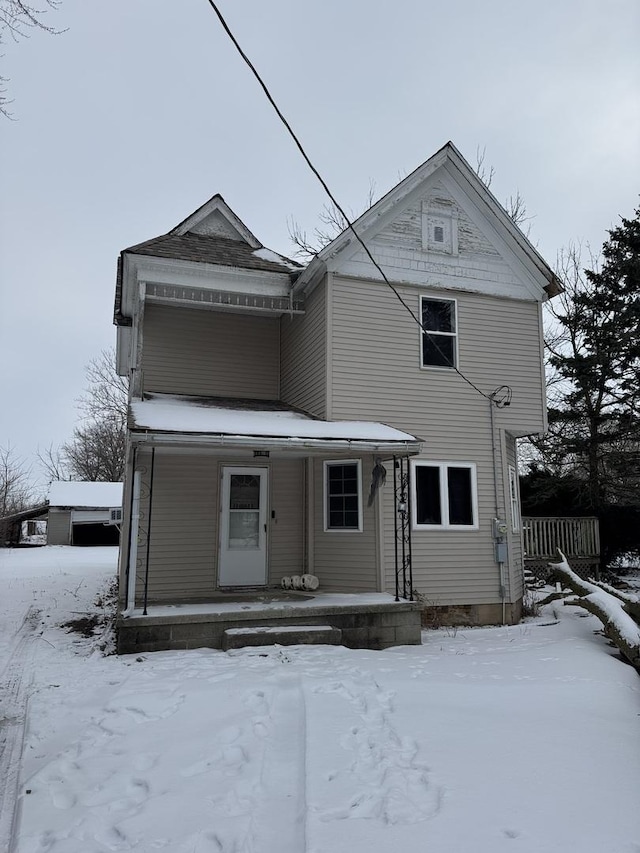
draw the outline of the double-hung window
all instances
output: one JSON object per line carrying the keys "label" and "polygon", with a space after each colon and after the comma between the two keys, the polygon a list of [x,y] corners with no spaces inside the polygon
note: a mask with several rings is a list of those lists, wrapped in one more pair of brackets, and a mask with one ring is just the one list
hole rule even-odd
{"label": "double-hung window", "polygon": [[361,532],[362,528],[361,464],[359,460],[346,460],[342,461],[324,461],[324,531]]}
{"label": "double-hung window", "polygon": [[412,510],[414,529],[478,529],[477,511],[476,466],[472,463],[415,461],[413,465],[413,502]]}
{"label": "double-hung window", "polygon": [[451,299],[438,299],[422,296],[420,302],[421,323],[423,328],[421,344],[421,366],[428,367],[453,368],[457,366],[457,320],[456,301]]}

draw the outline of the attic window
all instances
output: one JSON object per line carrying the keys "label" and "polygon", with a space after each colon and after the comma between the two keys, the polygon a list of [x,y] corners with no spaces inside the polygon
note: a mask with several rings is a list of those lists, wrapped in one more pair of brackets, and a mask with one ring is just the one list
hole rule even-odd
{"label": "attic window", "polygon": [[443,253],[454,255],[458,255],[458,211],[454,205],[439,204],[434,202],[424,202],[422,209],[422,251]]}

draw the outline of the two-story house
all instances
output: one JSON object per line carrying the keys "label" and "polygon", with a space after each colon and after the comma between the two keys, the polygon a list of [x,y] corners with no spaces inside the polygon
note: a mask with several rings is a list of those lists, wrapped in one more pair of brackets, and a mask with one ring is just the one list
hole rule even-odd
{"label": "two-story house", "polygon": [[[265,248],[218,195],[165,235],[122,251],[119,263],[115,311],[119,373],[130,377],[130,423],[120,566],[119,650],[125,651],[204,646],[220,647],[256,630],[279,635],[297,626],[327,628],[346,645],[380,647],[420,640],[420,611],[445,622],[514,623],[519,619],[524,588],[515,439],[546,430],[541,305],[560,288],[555,275],[450,142],[357,219],[355,230],[384,273],[384,278],[352,231],[346,230],[304,267]],[[303,575],[312,592],[287,591]]]}

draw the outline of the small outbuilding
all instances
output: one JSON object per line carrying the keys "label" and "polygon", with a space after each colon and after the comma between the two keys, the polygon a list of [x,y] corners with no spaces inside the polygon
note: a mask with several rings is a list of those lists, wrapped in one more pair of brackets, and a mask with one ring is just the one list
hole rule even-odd
{"label": "small outbuilding", "polygon": [[51,484],[49,494],[49,508],[47,532],[47,545],[119,545],[119,526],[112,523],[111,510],[122,508],[123,483],[80,481],[56,481]]}

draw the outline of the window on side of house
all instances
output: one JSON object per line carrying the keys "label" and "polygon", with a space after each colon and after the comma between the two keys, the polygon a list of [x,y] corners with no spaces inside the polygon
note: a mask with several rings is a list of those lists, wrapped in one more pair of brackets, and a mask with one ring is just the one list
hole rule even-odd
{"label": "window on side of house", "polygon": [[342,461],[324,461],[324,531],[339,532],[362,532],[362,524],[361,465],[360,460],[346,460]]}
{"label": "window on side of house", "polygon": [[415,461],[413,465],[412,495],[413,499],[412,513],[414,529],[478,529],[476,468],[474,463],[452,463]]}
{"label": "window on side of house", "polygon": [[510,506],[511,516],[512,532],[517,533],[520,529],[520,517],[519,494],[519,484],[517,471],[514,466],[508,465],[509,481]]}
{"label": "window on side of house", "polygon": [[421,366],[426,367],[452,368],[457,366],[457,318],[456,301],[447,299],[436,299],[422,296],[420,302],[420,312],[423,331],[421,337]]}

